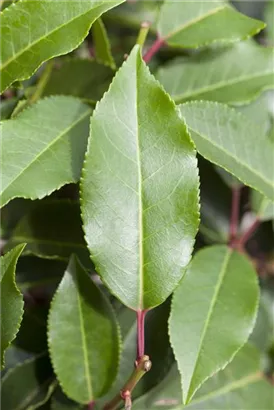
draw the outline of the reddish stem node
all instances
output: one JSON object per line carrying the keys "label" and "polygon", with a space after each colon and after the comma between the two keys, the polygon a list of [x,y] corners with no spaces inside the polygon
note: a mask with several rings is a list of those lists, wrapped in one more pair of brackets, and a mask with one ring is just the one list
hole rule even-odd
{"label": "reddish stem node", "polygon": [[240,205],[241,187],[233,187],[232,190],[232,195],[231,214],[229,232],[229,242],[231,247],[234,247],[235,243],[235,240],[237,236],[238,232],[239,215]]}
{"label": "reddish stem node", "polygon": [[88,410],[93,410],[95,405],[95,401],[92,401],[88,404],[87,409]]}
{"label": "reddish stem node", "polygon": [[160,38],[157,38],[150,48],[149,48],[145,54],[144,53],[143,60],[147,63],[149,63],[151,59],[163,45],[164,45],[165,41],[164,39],[159,37]]}
{"label": "reddish stem node", "polygon": [[140,310],[136,312],[137,314],[137,361],[143,356],[144,356],[145,344],[145,318],[147,311],[145,310]]}

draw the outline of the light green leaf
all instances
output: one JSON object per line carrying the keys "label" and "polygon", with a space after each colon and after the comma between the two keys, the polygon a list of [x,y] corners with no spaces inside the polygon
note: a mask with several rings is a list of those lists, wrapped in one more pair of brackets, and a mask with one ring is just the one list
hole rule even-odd
{"label": "light green leaf", "polygon": [[51,358],[54,369],[60,383],[67,396],[80,403],[87,403],[103,395],[110,387],[116,376],[119,358],[119,334],[114,313],[110,304],[106,298],[92,281],[79,263],[75,256],[72,256],[64,276],[53,299],[49,316],[48,333],[48,340]]}
{"label": "light green leaf", "polygon": [[26,245],[22,243],[0,258],[1,267],[0,271],[1,287],[1,369],[4,365],[4,353],[7,348],[15,337],[19,329],[23,314],[23,297],[16,285],[15,280],[15,272],[17,261],[25,246]]}
{"label": "light green leaf", "polygon": [[265,23],[248,17],[240,13],[233,8],[225,1],[196,1],[166,0],[161,9],[158,24],[158,30],[161,38],[163,38],[168,45],[177,47],[188,48],[194,48],[204,46],[214,42],[228,43],[248,38],[250,36],[254,35],[260,31],[265,27]]}
{"label": "light green leaf", "polygon": [[140,55],[139,47],[135,46],[129,57],[118,72],[110,88],[98,105],[91,120],[90,137],[81,184],[81,203],[86,240],[98,272],[109,289],[126,305],[134,310],[151,308],[160,304],[170,295],[182,277],[184,268],[189,262],[198,225],[198,174],[195,152],[184,123],[180,117],[174,104],[149,72]]}
{"label": "light green leaf", "polygon": [[33,410],[38,408],[45,403],[52,393],[56,386],[56,384],[50,363],[48,357],[44,354],[34,357],[20,364],[8,371],[2,380],[1,399],[2,405],[5,410]]}
{"label": "light green leaf", "polygon": [[259,192],[252,189],[251,194],[251,208],[253,211],[261,221],[265,221],[269,220],[274,219],[274,202],[271,201]]}
{"label": "light green leaf", "polygon": [[256,348],[251,345],[247,344],[239,351],[231,363],[224,369],[207,381],[195,396],[193,400],[188,406],[182,406],[179,394],[179,376],[175,365],[165,379],[156,387],[152,391],[135,401],[134,406],[134,410],[192,410],[264,410],[272,408],[273,400],[273,388],[260,370],[260,355]]}
{"label": "light green leaf", "polygon": [[0,138],[2,151],[2,170],[1,207],[15,197],[35,199],[44,197],[67,183],[78,181],[80,175],[88,134],[88,125],[91,109],[73,97],[56,96],[42,100],[13,119],[2,122]]}
{"label": "light green leaf", "polygon": [[266,290],[261,290],[260,301],[256,322],[255,326],[252,333],[250,337],[250,341],[259,349],[263,352],[267,352],[270,351],[271,345],[274,341],[274,302],[272,294]]}
{"label": "light green leaf", "polygon": [[6,246],[9,248],[19,243],[26,242],[27,244],[23,254],[30,254],[45,258],[58,259],[68,261],[72,253],[76,253],[85,266],[91,265],[88,251],[84,239],[81,223],[79,202],[67,200],[45,200],[43,201],[37,201],[36,205],[21,219],[13,231],[10,239]]}
{"label": "light green leaf", "polygon": [[222,49],[206,50],[189,58],[179,58],[163,67],[158,71],[157,77],[167,91],[174,99],[177,104],[188,100],[210,100],[228,103],[244,103],[252,100],[266,89],[274,88],[274,69],[273,64],[274,54],[273,49],[259,46],[252,42],[241,42],[232,46]]}
{"label": "light green leaf", "polygon": [[272,0],[268,0],[267,4],[265,5],[264,18],[267,24],[266,29],[266,36],[267,42],[268,44],[273,46],[274,44],[274,27],[273,23],[274,15],[274,1]]}
{"label": "light green leaf", "polygon": [[255,124],[255,126],[259,127],[264,135],[266,135],[269,133],[271,126],[271,105],[273,105],[273,101],[271,101],[271,96],[273,93],[273,91],[263,93],[260,97],[248,104],[247,105],[235,106],[235,109],[245,115],[249,120]]}
{"label": "light green leaf", "polygon": [[96,59],[97,61],[109,66],[113,69],[117,68],[116,67],[115,62],[111,53],[111,49],[107,33],[103,22],[102,19],[98,19],[93,25],[92,30],[93,42],[95,49],[95,53]]}
{"label": "light green leaf", "polygon": [[222,167],[235,176],[245,184],[256,189],[269,198],[273,200],[274,196],[273,162],[274,144],[262,134],[260,127],[259,129],[243,115],[226,105],[212,102],[190,102],[180,106],[181,112],[186,122],[197,149],[200,154],[210,161]]}
{"label": "light green leaf", "polygon": [[5,9],[2,13],[2,24],[1,41],[2,59],[0,68],[1,78],[1,91],[5,90],[10,84],[17,80],[23,80],[29,78],[38,67],[45,61],[56,56],[68,53],[77,47],[87,35],[91,25],[100,15],[111,8],[117,6],[125,0],[113,0],[109,1],[97,0],[71,1],[66,0],[61,2],[49,0],[32,1],[26,0],[17,3]]}
{"label": "light green leaf", "polygon": [[56,94],[71,95],[85,100],[89,100],[94,103],[102,97],[104,92],[107,90],[112,78],[113,74],[112,70],[110,68],[98,63],[94,60],[76,59],[71,59],[65,59],[65,60],[60,67],[54,70],[43,92],[43,96],[47,96]]}
{"label": "light green leaf", "polygon": [[189,403],[198,388],[211,376],[226,366],[240,348],[247,340],[254,326],[258,304],[259,290],[256,273],[252,265],[246,257],[224,246],[212,246],[199,251],[194,257],[184,277],[174,294],[169,325],[171,342],[181,375],[183,398],[184,403]]}

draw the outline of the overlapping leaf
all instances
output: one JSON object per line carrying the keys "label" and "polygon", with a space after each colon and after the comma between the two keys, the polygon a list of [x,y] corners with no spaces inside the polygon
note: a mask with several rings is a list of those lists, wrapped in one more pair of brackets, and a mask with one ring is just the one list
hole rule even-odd
{"label": "overlapping leaf", "polygon": [[225,246],[213,246],[199,251],[195,256],[174,295],[173,300],[170,319],[170,332],[171,342],[181,375],[183,398],[184,403],[189,403],[198,388],[211,376],[226,365],[247,340],[253,328],[256,316],[259,292],[256,273],[252,265],[245,256],[233,251]]}
{"label": "overlapping leaf", "polygon": [[111,50],[109,41],[107,33],[103,22],[102,19],[98,19],[94,24],[92,28],[93,42],[94,44],[96,60],[104,64],[109,66],[113,69],[115,69],[115,62],[111,53]]}
{"label": "overlapping leaf", "polygon": [[34,357],[19,364],[7,372],[2,381],[1,398],[1,404],[5,410],[33,410],[38,408],[45,403],[52,393],[56,385],[56,384],[49,360],[46,354],[42,354],[42,355]]}
{"label": "overlapping leaf", "polygon": [[257,216],[261,221],[265,221],[269,220],[274,219],[274,202],[270,200],[263,195],[261,194],[257,191],[252,190],[251,195],[251,207]]}
{"label": "overlapping leaf", "polygon": [[46,200],[44,201],[37,201],[35,206],[21,219],[14,229],[6,246],[11,247],[19,243],[26,242],[27,245],[24,251],[25,254],[30,254],[45,258],[58,259],[67,261],[72,253],[77,254],[81,261],[87,266],[91,263],[84,239],[81,223],[79,202],[67,200]]}
{"label": "overlapping leaf", "polygon": [[100,15],[111,8],[117,6],[125,0],[102,1],[104,0],[65,1],[59,2],[48,0],[40,0],[38,1],[22,1],[13,4],[4,10],[2,14],[1,48],[2,52],[2,59],[0,68],[1,78],[1,92],[15,81],[29,78],[36,69],[45,61],[56,56],[68,53],[77,47],[87,35],[91,25]]}
{"label": "overlapping leaf", "polygon": [[218,41],[223,43],[236,41],[244,39],[257,33],[265,27],[264,23],[260,21],[252,19],[240,13],[233,8],[225,1],[204,1],[200,0],[196,1],[166,0],[161,9],[158,24],[158,32],[168,45],[185,48],[193,48],[209,44]]}
{"label": "overlapping leaf", "polygon": [[210,100],[228,103],[240,103],[247,102],[253,99],[264,90],[268,88],[274,88],[274,67],[273,65],[274,53],[272,48],[266,48],[259,46],[252,42],[242,42],[221,50],[204,51],[189,58],[180,58],[170,63],[166,66],[160,69],[157,76],[159,80],[177,103],[189,100]]}
{"label": "overlapping leaf", "polygon": [[91,109],[75,98],[58,96],[42,100],[13,119],[1,122],[2,173],[1,198],[0,202],[2,206],[15,197],[21,197],[33,199],[44,197],[53,191],[70,182],[77,182],[80,175],[88,134],[88,125]]}
{"label": "overlapping leaf", "polygon": [[200,154],[210,161],[224,168],[245,184],[250,186],[261,192],[267,197],[272,200],[274,199],[274,181],[273,177],[274,167],[273,159],[274,149],[274,145],[270,139],[267,139],[259,127],[258,128],[244,116],[233,109],[223,104],[208,102],[190,102],[180,106],[181,112],[186,122],[197,149]]}
{"label": "overlapping leaf", "polygon": [[248,410],[257,409],[271,409],[273,402],[273,388],[270,383],[264,377],[260,369],[260,355],[256,348],[251,345],[247,344],[237,354],[231,363],[223,370],[206,382],[202,388],[198,391],[193,400],[189,405],[185,406],[181,405],[181,399],[178,393],[180,388],[179,375],[175,366],[163,381],[154,389],[139,399],[134,404],[134,409],[139,410],[154,410],[159,409],[172,410],[203,410],[208,409],[213,410],[242,409]]}
{"label": "overlapping leaf", "polygon": [[103,280],[113,293],[125,304],[134,309],[147,309],[162,303],[174,289],[183,275],[183,269],[189,261],[198,224],[198,176],[195,152],[184,124],[174,104],[149,72],[140,55],[139,47],[136,46],[114,79],[109,91],[99,103],[91,120],[90,139],[81,183],[82,211],[86,240],[97,269]]}
{"label": "overlapping leaf", "polygon": [[119,338],[117,325],[112,307],[106,298],[92,281],[74,256],[72,256],[70,262],[53,300],[49,316],[48,335],[48,340],[53,367],[60,383],[67,396],[80,403],[87,403],[103,395],[107,391],[114,380],[118,369],[119,349]]}
{"label": "overlapping leaf", "polygon": [[24,248],[25,244],[19,245],[3,256],[2,255],[0,260],[1,264],[0,274],[1,284],[1,369],[4,364],[4,352],[15,337],[19,329],[23,314],[23,296],[16,286],[15,279],[15,272],[17,261]]}
{"label": "overlapping leaf", "polygon": [[113,74],[111,69],[93,60],[81,59],[73,58],[75,59],[66,59],[62,63],[61,67],[55,69],[45,87],[43,92],[43,96],[47,96],[57,94],[66,95],[70,95],[95,102],[100,99],[105,91],[107,90],[112,78]]}

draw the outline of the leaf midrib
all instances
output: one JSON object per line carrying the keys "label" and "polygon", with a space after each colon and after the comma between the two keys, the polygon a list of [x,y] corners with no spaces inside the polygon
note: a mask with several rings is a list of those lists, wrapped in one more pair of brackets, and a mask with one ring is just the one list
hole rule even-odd
{"label": "leaf midrib", "polygon": [[31,404],[30,402],[31,402],[40,390],[44,388],[51,380],[54,380],[54,378],[52,375],[46,379],[41,385],[39,385],[32,390],[28,395],[14,410],[24,410],[26,407],[27,406]]}
{"label": "leaf midrib", "polygon": [[[190,130],[197,134],[203,139],[210,144],[224,153],[228,156],[230,157],[241,166],[245,168],[253,174],[254,174],[270,187],[272,190],[273,188],[273,184],[272,186],[273,181],[269,180],[263,175],[262,175],[255,171],[255,169],[251,169],[245,162],[240,162],[240,160],[236,157],[235,157],[229,152],[224,148],[222,146],[218,145],[211,140],[207,138],[199,131],[197,131],[188,124],[187,124]],[[215,161],[211,160],[209,160],[215,163],[215,164],[227,169]],[[235,176],[236,176],[233,172],[228,170],[228,172]],[[201,153],[201,155],[205,157],[205,158],[209,156]],[[245,177],[240,179],[244,182]],[[249,185],[249,182],[245,184]],[[184,117],[184,113],[182,113],[183,115]],[[200,152],[198,148],[197,150]]]}
{"label": "leaf midrib", "polygon": [[191,396],[192,398],[193,392],[190,395],[189,392],[192,388],[193,378],[194,378],[201,352],[204,340],[206,336],[207,331],[209,327],[211,318],[214,311],[215,305],[216,305],[218,296],[223,283],[223,280],[225,276],[227,269],[228,264],[232,253],[231,249],[228,249],[224,257],[220,272],[218,279],[209,308],[203,329],[201,337],[194,367],[192,375],[189,386],[187,398],[187,403],[189,400]]}
{"label": "leaf midrib", "polygon": [[77,300],[79,312],[79,316],[80,330],[82,341],[82,345],[84,360],[85,377],[86,381],[88,394],[89,396],[89,400],[91,400],[93,393],[91,378],[89,371],[89,361],[87,343],[85,336],[85,328],[84,324],[82,307],[78,289],[79,285],[78,279],[77,272],[76,272],[75,276],[77,284],[76,294],[77,296]]}
{"label": "leaf midrib", "polygon": [[[7,67],[10,63],[14,62],[17,58],[33,47],[35,45],[44,40],[51,35],[66,26],[80,18],[81,18],[90,12],[95,10],[103,5],[103,3],[99,3],[96,7],[92,7],[87,11],[71,19],[65,23],[50,31],[43,36],[29,44],[24,48],[17,53],[13,54],[13,56],[4,63],[0,68],[0,70],[2,70]],[[92,24],[92,22],[89,23]]]}
{"label": "leaf midrib", "polygon": [[1,194],[3,196],[8,189],[14,184],[16,180],[24,174],[38,159],[46,152],[56,143],[67,133],[71,130],[82,121],[92,112],[89,108],[88,110],[83,113],[77,120],[72,123],[65,129],[59,134],[41,151],[31,160],[31,162],[16,175],[3,190]]}
{"label": "leaf midrib", "polygon": [[272,75],[273,75],[273,72],[269,71],[270,72],[265,72],[262,74],[260,74],[248,77],[246,76],[241,77],[237,77],[237,79],[230,80],[225,83],[224,81],[219,81],[221,82],[216,83],[212,86],[206,87],[202,87],[198,89],[197,89],[193,92],[187,92],[183,94],[177,94],[176,96],[175,92],[173,95],[175,95],[174,99],[176,103],[180,103],[181,101],[190,97],[198,95],[205,92],[209,92],[228,87],[229,86],[237,84],[244,81],[248,81],[267,76]]}
{"label": "leaf midrib", "polygon": [[189,21],[181,26],[180,26],[175,30],[167,35],[163,37],[166,40],[170,39],[171,37],[188,28],[193,25],[194,25],[211,16],[225,9],[226,9],[230,8],[226,5],[222,6],[220,6],[212,10],[208,11],[208,12]]}
{"label": "leaf midrib", "polygon": [[139,216],[138,220],[139,232],[139,274],[140,272],[139,279],[139,309],[142,309],[144,304],[143,296],[144,292],[144,268],[143,239],[144,235],[143,230],[143,203],[142,198],[143,200],[142,178],[141,161],[140,138],[139,132],[138,111],[138,66],[137,68],[138,62],[138,57],[136,60],[136,97],[135,101],[136,105],[135,107],[136,113],[136,131],[137,129],[136,138],[136,158],[138,177],[138,202]]}

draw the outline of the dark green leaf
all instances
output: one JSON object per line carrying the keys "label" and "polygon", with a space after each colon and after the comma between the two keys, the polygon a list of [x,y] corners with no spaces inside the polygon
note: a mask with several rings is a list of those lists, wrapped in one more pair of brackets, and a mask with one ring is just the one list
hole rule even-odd
{"label": "dark green leaf", "polygon": [[256,316],[259,293],[256,271],[246,257],[224,246],[213,246],[199,251],[195,256],[179,286],[174,293],[170,319],[170,332],[171,342],[181,374],[183,401],[189,403],[198,388],[212,375],[226,366],[240,348],[246,341],[253,328]]}
{"label": "dark green leaf", "polygon": [[2,396],[1,398],[3,409],[8,410],[33,410],[40,407],[40,405],[45,403],[52,393],[56,385],[49,360],[47,356],[44,354],[32,358],[18,365],[6,373],[2,381]]}
{"label": "dark green leaf", "polygon": [[23,80],[29,78],[36,69],[45,61],[56,56],[68,53],[77,47],[87,35],[91,25],[100,15],[109,9],[118,5],[125,0],[118,0],[107,1],[99,0],[71,1],[65,1],[59,2],[47,0],[40,0],[38,1],[21,1],[5,9],[2,14],[1,51],[2,49],[1,76],[1,91],[5,90],[8,86],[16,80]]}
{"label": "dark green leaf", "polygon": [[[188,100],[210,100],[228,103],[241,103],[251,101],[264,90],[270,88],[274,88],[274,71],[273,62],[274,56],[273,49],[259,46],[252,42],[241,42],[237,44],[223,49],[206,50],[189,58],[180,58],[170,62],[169,64],[158,71],[157,77],[164,87],[171,95],[177,104]],[[214,4],[212,2],[203,4]]]}
{"label": "dark green leaf", "polygon": [[250,341],[255,344],[257,348],[264,352],[270,349],[271,345],[274,341],[274,303],[273,298],[270,292],[265,291],[261,290],[261,294],[259,308],[255,326],[253,331],[250,337]]}
{"label": "dark green leaf", "polygon": [[135,46],[130,55],[116,76],[110,88],[98,105],[91,120],[91,132],[81,184],[82,210],[86,240],[98,272],[109,289],[126,305],[134,309],[147,309],[161,304],[175,288],[183,274],[183,269],[189,262],[198,225],[198,176],[195,152],[184,124],[178,113],[174,104],[149,72],[140,55],[139,47]]}
{"label": "dark green leaf", "polygon": [[52,302],[49,319],[48,339],[52,363],[60,383],[67,396],[80,403],[87,403],[103,395],[107,391],[114,380],[117,372],[119,355],[119,334],[114,313],[110,304],[106,298],[92,281],[74,256],[72,256],[67,269]]}
{"label": "dark green leaf", "polygon": [[96,59],[97,61],[109,66],[113,69],[116,67],[115,62],[111,53],[111,49],[107,33],[103,22],[102,19],[98,19],[93,25],[92,29],[93,41],[95,49],[95,53]]}
{"label": "dark green leaf", "polygon": [[210,161],[224,168],[244,183],[258,190],[270,199],[274,198],[273,160],[274,144],[262,134],[260,128],[258,128],[242,114],[223,104],[211,102],[190,102],[180,106],[181,112],[186,122],[197,149],[200,154]]}
{"label": "dark green leaf", "polygon": [[77,201],[63,200],[47,200],[43,201],[38,201],[36,205],[21,219],[12,233],[11,238],[7,245],[9,247],[19,243],[26,242],[25,254],[29,254],[36,255],[40,257],[55,259],[59,259],[67,261],[72,253],[76,253],[86,266],[90,265],[90,261],[89,256],[84,239],[81,223],[79,203]]}
{"label": "dark green leaf", "polygon": [[264,18],[267,24],[266,29],[266,34],[267,44],[274,46],[274,27],[273,23],[274,15],[274,1],[272,0],[268,0],[266,5],[265,8]]}
{"label": "dark green leaf", "polygon": [[43,95],[46,96],[57,94],[70,95],[95,102],[101,98],[103,94],[107,89],[110,83],[113,74],[110,68],[98,63],[93,60],[77,59],[66,59],[59,68],[56,68],[53,72],[44,90]]}
{"label": "dark green leaf", "polygon": [[81,171],[82,163],[88,135],[88,125],[91,109],[75,98],[69,97],[57,96],[42,100],[35,105],[24,111],[15,118],[1,123],[2,173],[1,206],[5,204],[15,197],[21,197],[33,199],[44,197],[69,182],[77,182]]}
{"label": "dark green leaf", "polygon": [[7,348],[15,337],[19,329],[23,314],[23,297],[16,285],[15,280],[15,273],[17,261],[25,246],[26,245],[22,243],[0,258],[1,266],[0,272],[1,284],[1,369],[4,364],[4,353]]}
{"label": "dark green leaf", "polygon": [[222,43],[236,41],[244,39],[257,33],[263,29],[266,25],[261,21],[252,19],[240,13],[233,8],[225,1],[182,1],[166,0],[161,9],[158,25],[158,30],[161,37],[166,41],[168,45],[185,48],[194,48],[207,45],[218,41]]}

